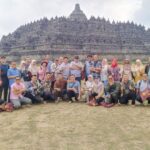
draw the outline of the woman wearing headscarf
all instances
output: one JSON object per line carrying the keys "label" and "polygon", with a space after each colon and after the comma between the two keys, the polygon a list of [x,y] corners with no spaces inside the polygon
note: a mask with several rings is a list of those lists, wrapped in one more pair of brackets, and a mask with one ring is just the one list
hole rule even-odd
{"label": "woman wearing headscarf", "polygon": [[19,69],[21,73],[22,74],[25,70],[25,68],[26,64],[24,60],[23,59],[20,63]]}
{"label": "woman wearing headscarf", "polygon": [[144,73],[144,65],[143,65],[141,60],[139,58],[138,60],[137,58],[136,63],[133,69],[133,74],[135,82],[136,83],[140,80],[142,80],[142,77]]}
{"label": "woman wearing headscarf", "polygon": [[85,86],[83,86],[84,93],[86,102],[88,103],[89,101],[89,97],[91,96],[94,85],[94,82],[93,77],[94,76],[90,75],[89,74],[88,79],[85,83]]}
{"label": "woman wearing headscarf", "polygon": [[96,106],[101,104],[101,102],[104,102],[104,87],[103,83],[98,79],[100,78],[95,78],[94,81],[93,85],[92,92],[89,98],[89,103],[88,104],[92,106]]}
{"label": "woman wearing headscarf", "polygon": [[29,67],[29,71],[30,71],[32,75],[37,75],[39,68],[37,65],[37,61],[36,60],[32,60],[32,61]]}
{"label": "woman wearing headscarf", "polygon": [[129,59],[125,59],[123,63],[122,74],[122,78],[124,75],[128,75],[130,81],[131,79],[132,81],[132,73],[130,61]]}
{"label": "woman wearing headscarf", "polygon": [[114,58],[112,61],[111,66],[109,69],[109,75],[111,75],[113,77],[114,81],[120,81],[121,77],[120,71],[120,67],[119,67],[117,59]]}

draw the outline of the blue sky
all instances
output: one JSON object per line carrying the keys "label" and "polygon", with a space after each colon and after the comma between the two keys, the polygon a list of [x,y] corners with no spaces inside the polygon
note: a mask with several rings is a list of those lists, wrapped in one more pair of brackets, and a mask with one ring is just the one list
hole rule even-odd
{"label": "blue sky", "polygon": [[69,15],[74,8],[74,4],[79,3],[81,8],[87,16],[88,17],[93,16],[98,17],[96,16],[104,17],[107,19],[124,22],[125,21],[133,21],[139,24],[145,25],[147,29],[148,28],[150,27],[150,1],[148,0],[53,0],[55,1],[49,0],[0,0],[0,37],[1,39],[2,35],[6,35],[12,32],[19,27],[19,26],[41,18],[46,17],[49,19],[52,17],[59,16],[69,16]]}

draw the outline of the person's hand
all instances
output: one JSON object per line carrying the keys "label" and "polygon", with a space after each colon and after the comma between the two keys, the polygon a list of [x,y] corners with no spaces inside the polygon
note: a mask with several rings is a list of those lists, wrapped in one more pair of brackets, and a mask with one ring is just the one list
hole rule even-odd
{"label": "person's hand", "polygon": [[76,94],[77,90],[74,88],[73,89],[73,90]]}
{"label": "person's hand", "polygon": [[98,99],[98,96],[94,97],[97,99]]}

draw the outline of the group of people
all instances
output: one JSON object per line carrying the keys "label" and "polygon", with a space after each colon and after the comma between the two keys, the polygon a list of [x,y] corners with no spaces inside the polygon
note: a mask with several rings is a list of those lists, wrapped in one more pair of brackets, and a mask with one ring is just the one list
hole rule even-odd
{"label": "group of people", "polygon": [[68,60],[71,58],[61,56],[52,61],[48,54],[41,62],[39,66],[39,62],[28,57],[21,61],[20,65],[17,65],[17,62],[13,61],[10,65],[6,63],[6,57],[2,56],[0,59],[0,108],[5,103],[11,103],[14,109],[20,108],[24,104],[34,104],[52,102],[59,102],[60,100],[67,101],[71,103],[75,101],[84,101],[88,104],[93,106],[102,105],[108,107],[117,104],[127,104],[131,101],[133,105],[137,102],[142,104],[146,101],[150,105],[150,57],[147,64],[143,65],[141,60],[137,59],[134,66],[128,58],[124,59],[123,63],[119,66],[117,59],[112,59],[110,65],[105,57],[100,62],[98,55],[88,55],[85,62],[82,62],[78,56],[74,56],[72,60]]}

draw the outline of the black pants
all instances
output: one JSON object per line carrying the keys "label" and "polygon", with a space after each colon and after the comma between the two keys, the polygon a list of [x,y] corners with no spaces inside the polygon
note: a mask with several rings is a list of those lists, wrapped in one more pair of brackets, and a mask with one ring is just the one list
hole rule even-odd
{"label": "black pants", "polygon": [[48,102],[53,101],[54,101],[54,99],[51,93],[43,93],[42,96],[44,100]]}
{"label": "black pants", "polygon": [[94,93],[96,92],[92,93],[90,97],[91,99],[95,98],[97,104],[99,104],[105,100],[103,99],[105,98],[101,97],[97,99],[96,100],[96,95],[97,97],[98,93]]}
{"label": "black pants", "polygon": [[66,89],[64,89],[60,91],[56,90],[54,90],[54,99],[58,99],[56,98],[61,97],[63,99],[64,99],[64,95],[66,95],[67,91],[66,93]]}
{"label": "black pants", "polygon": [[120,99],[120,94],[118,93],[114,93],[110,95],[110,102],[116,104],[117,104],[119,99]]}
{"label": "black pants", "polygon": [[10,85],[2,85],[0,88],[0,98],[1,100],[2,96],[4,90],[4,100],[7,101],[8,92],[9,86]]}
{"label": "black pants", "polygon": [[[143,103],[142,99],[139,94],[137,94],[136,99],[138,102]],[[150,97],[146,99],[148,100],[148,104],[150,104]]]}
{"label": "black pants", "polygon": [[23,96],[30,98],[31,99],[33,104],[41,103],[43,100],[44,99],[40,96],[39,95],[35,96],[28,92]]}
{"label": "black pants", "polygon": [[68,90],[67,93],[67,95],[70,101],[72,101],[72,99],[74,96],[77,101],[78,94],[73,91]]}
{"label": "black pants", "polygon": [[133,106],[135,104],[136,94],[137,93],[130,91],[132,92],[130,92],[127,94],[125,94],[121,97],[120,102],[122,104],[128,104],[128,102],[131,98]]}

